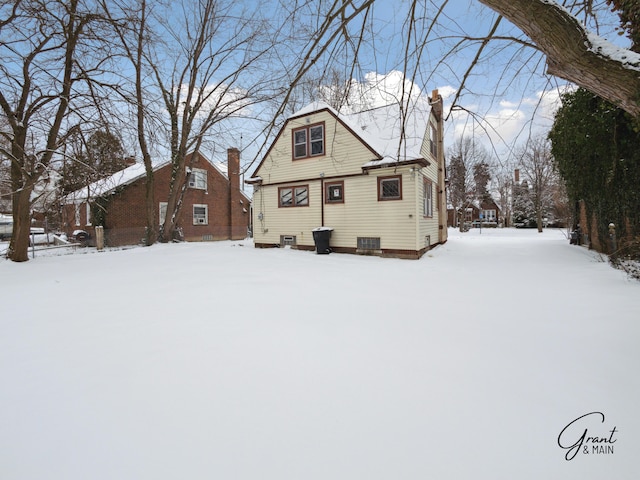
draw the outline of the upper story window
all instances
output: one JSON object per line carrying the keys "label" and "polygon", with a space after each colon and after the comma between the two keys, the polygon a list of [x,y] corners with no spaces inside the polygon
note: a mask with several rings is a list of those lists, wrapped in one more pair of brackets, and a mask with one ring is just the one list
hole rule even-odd
{"label": "upper story window", "polygon": [[435,126],[436,125],[430,124],[430,151],[433,156],[437,158],[438,154],[437,137],[437,130]]}
{"label": "upper story window", "polygon": [[378,177],[378,201],[389,200],[402,200],[402,187],[401,176],[392,176],[388,177]]}
{"label": "upper story window", "polygon": [[190,188],[194,188],[198,189],[207,190],[207,170],[194,168],[190,173],[189,176],[188,184]]}
{"label": "upper story window", "polygon": [[325,151],[324,144],[325,144],[324,135],[324,124],[318,124],[296,129],[292,131],[293,139],[293,159],[301,159],[316,156],[324,155]]}

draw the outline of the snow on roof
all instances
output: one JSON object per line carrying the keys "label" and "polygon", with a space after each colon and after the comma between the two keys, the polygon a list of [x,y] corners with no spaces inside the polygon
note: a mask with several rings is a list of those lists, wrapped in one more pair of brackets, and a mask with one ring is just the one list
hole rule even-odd
{"label": "snow on roof", "polygon": [[[85,201],[89,198],[93,198],[107,194],[118,188],[116,187],[127,185],[145,176],[146,170],[143,163],[137,163],[115,173],[110,176],[92,183],[76,191],[69,194],[65,197],[67,203],[72,203],[75,201]],[[165,161],[159,162],[153,166],[154,171],[170,162]]]}
{"label": "snow on roof", "polygon": [[[65,197],[66,203],[70,203],[86,201],[89,198],[95,198],[110,193],[120,186],[124,186],[132,183],[146,175],[146,170],[143,163],[135,163],[135,164],[117,172],[106,178],[97,181],[76,191],[69,194]],[[210,160],[205,156],[200,153],[200,157],[204,159],[223,176],[228,178],[227,171],[227,165],[219,160],[215,162]],[[155,171],[165,166],[171,162],[168,161],[160,161],[153,164],[153,170]],[[247,200],[252,200],[245,192],[241,191]]]}
{"label": "snow on roof", "polygon": [[321,110],[328,110],[345,124],[383,158],[374,163],[377,164],[413,160],[422,158],[421,149],[428,126],[431,109],[428,103],[415,101],[403,106],[407,113],[401,112],[401,105],[397,103],[374,108],[354,113],[342,113],[323,102],[313,102],[295,113],[290,118],[303,116]]}

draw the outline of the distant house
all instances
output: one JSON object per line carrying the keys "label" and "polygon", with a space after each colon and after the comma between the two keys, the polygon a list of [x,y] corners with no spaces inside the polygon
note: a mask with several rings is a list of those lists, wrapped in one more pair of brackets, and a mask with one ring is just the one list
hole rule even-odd
{"label": "distant house", "polygon": [[442,97],[434,90],[430,103],[423,112],[413,108],[404,120],[398,104],[346,116],[325,104],[311,104],[288,119],[254,173],[247,182],[254,185],[254,218],[253,223],[255,247],[290,246],[300,249],[314,249],[313,230],[322,227],[331,229],[330,248],[336,252],[369,254],[419,259],[429,248],[447,241],[443,139]]}
{"label": "distant house", "polygon": [[468,204],[462,209],[457,212],[451,205],[447,210],[448,221],[448,225],[452,227],[459,227],[460,222],[464,222],[471,227],[479,227],[481,223],[485,227],[496,227],[500,225],[501,217],[501,209],[493,199],[486,199],[481,201],[474,201]]}
{"label": "distant house", "polygon": [[[241,191],[239,178],[240,156],[238,149],[232,148],[227,151],[227,174],[200,153],[186,159],[190,174],[178,225],[185,241],[204,241],[246,238],[250,224],[250,199]],[[100,222],[104,228],[106,244],[110,246],[137,244],[144,238],[146,225],[145,192],[146,175],[144,165],[138,163],[66,196],[63,211],[63,228],[69,236],[82,230],[92,236],[97,212],[101,218]],[[169,192],[171,164],[167,162],[154,167],[155,198],[157,202],[157,226],[162,223],[166,214],[166,202]]]}

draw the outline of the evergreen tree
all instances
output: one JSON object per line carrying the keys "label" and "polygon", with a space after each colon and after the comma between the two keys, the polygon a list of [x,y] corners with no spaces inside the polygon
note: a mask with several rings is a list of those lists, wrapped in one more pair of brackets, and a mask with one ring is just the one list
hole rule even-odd
{"label": "evergreen tree", "polygon": [[118,137],[107,131],[100,130],[95,132],[87,139],[79,132],[74,135],[70,143],[71,159],[65,161],[61,174],[61,186],[63,195],[80,189],[95,181],[109,176],[127,166],[123,147]]}
{"label": "evergreen tree", "polygon": [[564,95],[562,99],[562,107],[558,110],[549,137],[552,143],[552,150],[558,169],[566,184],[569,197],[572,202],[583,201],[586,209],[588,225],[581,226],[602,240],[608,237],[608,227],[611,222],[615,224],[618,237],[634,237],[640,233],[640,151],[637,147],[640,143],[640,133],[633,118],[622,110],[583,89],[579,89],[574,92]]}

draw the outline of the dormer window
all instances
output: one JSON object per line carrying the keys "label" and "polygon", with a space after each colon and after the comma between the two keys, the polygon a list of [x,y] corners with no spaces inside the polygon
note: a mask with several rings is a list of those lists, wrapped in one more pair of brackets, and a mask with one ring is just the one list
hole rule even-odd
{"label": "dormer window", "polygon": [[324,124],[322,123],[296,129],[292,131],[293,139],[293,160],[302,159],[317,156],[324,155],[325,151],[324,146],[325,142],[324,137]]}

